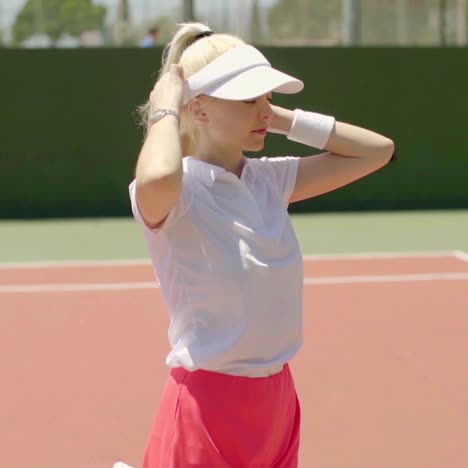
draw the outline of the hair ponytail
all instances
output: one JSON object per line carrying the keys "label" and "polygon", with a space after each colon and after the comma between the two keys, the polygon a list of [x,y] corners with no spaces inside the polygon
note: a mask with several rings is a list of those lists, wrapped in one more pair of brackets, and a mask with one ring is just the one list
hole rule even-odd
{"label": "hair ponytail", "polygon": [[[158,80],[169,71],[172,64],[178,64],[182,65],[186,79],[198,71],[224,52],[238,45],[244,44],[243,40],[235,36],[223,34],[202,34],[212,32],[207,25],[200,23],[181,23],[170,42],[166,45],[163,51],[160,71],[158,76]],[[197,140],[197,129],[188,115],[182,111],[181,116],[180,133],[183,152],[184,156],[193,154],[196,148]],[[146,137],[149,115],[152,110],[149,101],[138,108],[141,124],[144,128]]]}
{"label": "hair ponytail", "polygon": [[197,36],[202,33],[211,31],[209,27],[201,23],[181,23],[179,28],[174,35],[171,41],[167,43],[163,51],[161,69],[160,68],[159,78],[165,73],[168,72],[172,64],[179,64],[181,58],[184,51],[197,40]]}

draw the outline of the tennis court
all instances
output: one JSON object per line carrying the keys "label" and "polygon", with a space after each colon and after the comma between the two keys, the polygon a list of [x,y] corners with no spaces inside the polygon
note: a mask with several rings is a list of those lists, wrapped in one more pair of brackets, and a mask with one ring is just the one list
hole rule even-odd
{"label": "tennis court", "polygon": [[[468,212],[445,212],[352,214],[294,216],[294,221],[304,253],[304,347],[292,363],[303,412],[301,468],[464,468],[468,459],[468,368]],[[0,430],[2,437],[1,466],[12,468],[106,468],[121,459],[136,467],[140,466],[147,435],[167,371],[163,361],[167,349],[167,315],[147,260],[141,231],[130,219],[47,222],[7,222],[0,224],[0,239],[5,247],[0,258],[0,353],[3,361]]]}

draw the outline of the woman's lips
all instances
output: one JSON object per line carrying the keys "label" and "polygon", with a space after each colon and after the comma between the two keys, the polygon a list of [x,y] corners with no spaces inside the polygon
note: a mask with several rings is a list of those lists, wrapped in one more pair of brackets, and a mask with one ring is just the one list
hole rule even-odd
{"label": "woman's lips", "polygon": [[266,135],[267,133],[267,129],[266,128],[262,129],[255,130],[252,132],[258,134],[262,135]]}

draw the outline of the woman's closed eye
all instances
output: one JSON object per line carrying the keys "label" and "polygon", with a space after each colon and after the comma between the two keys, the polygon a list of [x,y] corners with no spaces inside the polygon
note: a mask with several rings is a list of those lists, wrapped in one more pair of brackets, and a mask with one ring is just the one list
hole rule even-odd
{"label": "woman's closed eye", "polygon": [[[244,103],[246,103],[253,104],[257,102],[257,99],[253,99],[253,100],[244,101]],[[272,102],[272,98],[270,97],[266,99],[268,100],[267,101],[271,103]]]}

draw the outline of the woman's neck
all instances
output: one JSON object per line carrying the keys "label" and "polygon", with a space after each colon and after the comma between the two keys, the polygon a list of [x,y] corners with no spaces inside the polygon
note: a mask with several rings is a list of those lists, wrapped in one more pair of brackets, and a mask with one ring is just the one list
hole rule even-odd
{"label": "woman's neck", "polygon": [[240,177],[244,163],[244,157],[242,151],[237,150],[229,150],[225,148],[218,147],[218,148],[212,146],[208,148],[208,147],[199,146],[192,156],[202,161],[224,168],[227,172],[231,172]]}

